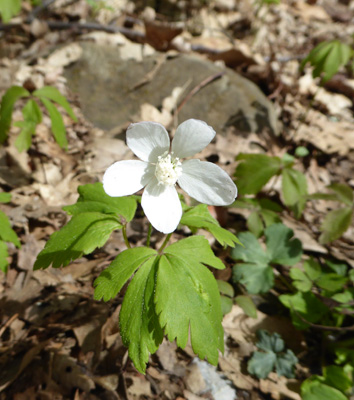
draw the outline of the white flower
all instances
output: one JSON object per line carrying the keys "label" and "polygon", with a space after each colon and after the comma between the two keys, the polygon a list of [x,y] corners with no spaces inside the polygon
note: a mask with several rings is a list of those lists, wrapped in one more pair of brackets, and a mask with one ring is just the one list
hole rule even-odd
{"label": "white flower", "polygon": [[152,122],[144,122],[131,124],[126,132],[128,146],[140,160],[119,161],[115,163],[106,170],[103,179],[103,187],[108,196],[117,197],[130,195],[145,187],[142,197],[142,207],[147,217],[155,229],[164,233],[172,233],[177,227],[182,215],[182,208],[175,185],[176,183],[193,198],[202,203],[219,206],[231,204],[237,196],[237,188],[227,173],[215,164],[194,159],[181,162],[182,158],[190,157],[199,152],[209,144],[215,135],[215,131],[203,121],[191,119],[179,125],[177,129],[170,150],[170,140],[167,131],[161,124]]}

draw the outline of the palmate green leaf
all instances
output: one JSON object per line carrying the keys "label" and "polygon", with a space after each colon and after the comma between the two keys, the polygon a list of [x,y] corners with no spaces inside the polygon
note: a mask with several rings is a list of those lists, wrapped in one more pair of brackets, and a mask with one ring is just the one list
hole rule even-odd
{"label": "palmate green leaf", "polygon": [[224,246],[229,245],[227,246],[233,247],[237,243],[241,244],[238,239],[234,234],[227,230],[223,228],[219,225],[218,221],[213,218],[208,210],[207,205],[203,204],[193,207],[187,207],[184,212],[181,219],[180,223],[189,227],[193,230],[202,228],[210,232],[221,245]]}
{"label": "palmate green leaf", "polygon": [[303,263],[304,268],[305,272],[297,268],[292,268],[290,271],[290,275],[293,280],[293,284],[299,291],[306,292],[310,291],[314,283],[318,287],[325,290],[329,292],[335,292],[342,289],[349,279],[346,276],[340,275],[336,272],[335,273],[323,271],[319,263],[311,258]]}
{"label": "palmate green leaf", "polygon": [[24,120],[34,122],[35,124],[39,124],[42,120],[42,113],[36,101],[32,99],[29,99],[26,104],[22,110],[22,115],[23,113]]}
{"label": "palmate green leaf", "polygon": [[[0,114],[0,143],[3,143],[6,139],[11,125],[12,115],[14,105],[19,98],[28,96],[31,94],[27,90],[22,87],[17,86],[13,86],[7,90],[1,101]],[[8,0],[0,0],[4,2],[8,2]]]}
{"label": "palmate green leaf", "polygon": [[221,280],[217,280],[217,283],[220,294],[221,305],[221,309],[224,316],[225,315],[231,311],[233,304],[234,290],[232,286],[228,282]]}
{"label": "palmate green leaf", "polygon": [[242,283],[250,294],[265,293],[269,291],[273,287],[274,283],[274,275],[272,267],[267,264],[257,263],[245,263],[241,264],[235,264],[233,271],[233,281]]}
{"label": "palmate green leaf", "polygon": [[311,290],[313,284],[311,280],[303,271],[298,268],[295,267],[290,269],[290,273],[289,274],[293,281],[292,284],[293,282],[294,287],[300,291],[305,292],[307,292]]}
{"label": "palmate green leaf", "polygon": [[17,15],[20,12],[21,8],[21,0],[0,0],[0,13],[2,20],[4,23],[8,23],[11,19],[12,17]]}
{"label": "palmate green leaf", "polygon": [[0,203],[9,203],[11,200],[11,193],[1,192],[0,195]]}
{"label": "palmate green leaf", "polygon": [[323,374],[325,379],[324,383],[341,391],[346,392],[353,388],[353,381],[348,375],[343,367],[331,365],[327,367],[323,368]]}
{"label": "palmate green leaf", "polygon": [[95,249],[104,245],[113,231],[123,227],[115,216],[94,212],[88,212],[73,216],[71,220],[59,231],[53,233],[46,244],[45,248],[40,252],[34,265],[34,269],[45,269],[51,265],[55,268],[68,265],[69,263],[85,254],[89,254]]}
{"label": "palmate green leaf", "polygon": [[212,267],[220,270],[225,268],[225,267],[220,258],[216,257],[211,249],[209,244],[206,238],[202,236],[192,236],[174,243],[164,250],[164,253],[169,254],[173,254],[186,260],[186,262],[197,263],[201,263]]}
{"label": "palmate green leaf", "polygon": [[163,331],[160,325],[156,311],[157,308],[154,304],[154,294],[156,286],[156,281],[157,267],[160,271],[159,257],[151,257],[144,262],[130,283],[124,298],[119,318],[120,331],[124,345],[129,348],[129,355],[138,371],[145,374],[146,364],[149,359],[149,354],[155,352],[162,341],[163,337]]}
{"label": "palmate green leaf", "polygon": [[254,211],[249,216],[247,220],[247,227],[251,233],[252,232],[256,237],[260,237],[262,235],[263,231],[263,223],[260,215],[258,212]]}
{"label": "palmate green leaf", "polygon": [[348,274],[349,279],[353,282],[354,282],[354,270],[352,269],[351,269]]}
{"label": "palmate green leaf", "polygon": [[275,353],[282,352],[284,349],[285,345],[283,340],[279,334],[277,333],[270,334],[268,331],[261,329],[257,331],[258,343],[257,341],[256,346],[260,349],[266,351],[271,351]]}
{"label": "palmate green leaf", "polygon": [[325,261],[330,270],[334,271],[337,274],[341,276],[346,276],[347,274],[348,268],[348,264],[345,262],[340,260],[334,259],[328,259]]}
{"label": "palmate green leaf", "polygon": [[350,207],[354,206],[353,205],[354,197],[354,192],[348,185],[336,183],[328,186],[328,188],[334,193],[315,193],[308,196],[308,199],[315,200],[319,200],[338,201]]}
{"label": "palmate green leaf", "polygon": [[338,201],[340,201],[348,206],[353,206],[354,197],[354,193],[350,186],[343,184],[336,183],[332,184],[327,187],[332,190],[335,194],[337,197]]}
{"label": "palmate green leaf", "polygon": [[79,198],[76,204],[63,207],[64,210],[71,215],[75,215],[86,212],[99,212],[105,214],[113,214],[118,216],[122,224],[129,222],[134,218],[137,206],[137,202],[135,196],[115,197],[108,196],[104,191],[102,183],[98,182],[98,183],[82,185],[78,187]]}
{"label": "palmate green leaf", "polygon": [[349,312],[354,312],[354,306],[353,308],[354,302],[353,303],[354,297],[354,288],[350,288],[342,291],[331,296],[331,299],[335,300],[337,302],[342,303],[335,308],[339,311],[344,310],[346,312],[351,311]]}
{"label": "palmate green leaf", "polygon": [[279,223],[282,221],[279,215],[275,212],[270,210],[262,209],[260,212],[260,214],[264,222],[265,226],[265,227],[269,227],[271,225]]}
{"label": "palmate green leaf", "polygon": [[235,300],[237,304],[241,307],[245,314],[250,317],[256,319],[257,317],[257,308],[254,303],[252,299],[248,296],[242,295],[238,295],[240,296],[236,296]]}
{"label": "palmate green leaf", "polygon": [[308,62],[315,67],[312,74],[314,78],[322,76],[322,82],[328,81],[334,74],[338,72],[339,68],[347,64],[349,60],[353,55],[353,51],[350,46],[337,40],[323,42],[316,46],[302,62],[301,65],[301,70]]}
{"label": "palmate green leaf", "polygon": [[231,252],[231,257],[236,260],[240,260],[251,263],[258,264],[256,263],[267,264],[270,262],[270,258],[268,254],[266,254],[256,237],[252,233],[248,232],[243,232],[239,235],[244,246],[237,245]]}
{"label": "palmate green leaf", "polygon": [[349,365],[353,365],[354,363],[354,349],[350,348],[342,347],[336,347],[333,349],[336,356],[335,362],[336,364],[340,364],[349,363]]}
{"label": "palmate green leaf", "polygon": [[61,148],[67,149],[68,143],[66,135],[66,131],[62,116],[59,111],[53,103],[45,97],[41,97],[41,101],[47,110],[51,121],[51,126],[53,135],[56,141]]}
{"label": "palmate green leaf", "polygon": [[36,127],[37,125],[30,121],[18,121],[14,123],[14,126],[21,128],[20,134],[18,136],[15,141],[15,146],[19,152],[25,151],[29,149],[32,143],[32,137],[35,133]]}
{"label": "palmate green leaf", "polygon": [[302,245],[299,239],[293,238],[294,232],[289,228],[282,224],[274,224],[265,229],[265,233],[267,249],[267,252],[272,263],[283,265],[291,266],[297,263],[301,259],[302,253]]}
{"label": "palmate green leaf", "polygon": [[282,162],[279,157],[272,157],[262,154],[241,154],[236,158],[242,162],[237,167],[235,172],[236,182],[239,192],[245,194],[257,194],[268,181],[271,177],[280,173]]}
{"label": "palmate green leaf", "polygon": [[267,198],[244,198],[240,200],[236,200],[228,207],[242,208],[249,209],[254,211],[256,210],[258,211],[267,210],[279,213],[283,211],[283,208],[277,203]]}
{"label": "palmate green leaf", "polygon": [[20,248],[21,246],[20,242],[15,232],[11,227],[10,222],[7,216],[4,212],[0,211],[0,239],[1,239],[6,242],[10,242],[14,244],[16,247]]}
{"label": "palmate green leaf", "polygon": [[233,269],[233,279],[245,285],[249,293],[264,293],[270,290],[274,283],[274,275],[273,270],[270,264],[293,265],[300,260],[302,253],[302,249],[301,242],[297,239],[293,239],[293,231],[282,224],[274,224],[265,229],[267,250],[264,251],[257,239],[252,233],[248,232],[241,233],[239,237],[244,246],[243,248],[237,244],[231,253],[231,257],[236,260],[243,260],[243,264],[237,263]]}
{"label": "palmate green leaf", "polygon": [[268,377],[269,373],[273,370],[276,360],[276,356],[274,352],[269,351],[267,352],[255,352],[250,360],[249,360],[247,369],[249,373],[256,376],[260,379],[264,379]]}
{"label": "palmate green leaf", "polygon": [[233,303],[233,299],[232,299],[229,297],[222,295],[220,295],[221,310],[223,315],[225,315],[229,313],[232,309]]}
{"label": "palmate green leaf", "polygon": [[344,232],[348,229],[351,224],[353,216],[353,209],[350,207],[346,207],[334,210],[333,210],[327,214],[320,228],[322,233],[318,241],[322,244],[325,244],[335,240],[342,236]]}
{"label": "palmate green leaf", "polygon": [[33,92],[33,96],[40,98],[41,100],[44,98],[55,102],[61,106],[75,122],[77,122],[77,118],[74,113],[70,105],[66,99],[59,91],[59,90],[54,87],[50,86],[45,86]]}
{"label": "palmate green leaf", "polygon": [[298,360],[294,353],[289,349],[287,349],[285,353],[277,354],[277,356],[275,364],[276,371],[279,376],[284,376],[288,378],[294,378],[295,376],[294,371],[294,367]]}
{"label": "palmate green leaf", "polygon": [[258,209],[257,205],[258,207],[257,199],[245,198],[241,199],[238,199],[233,202],[229,207],[233,207],[236,208],[253,210]]}
{"label": "palmate green leaf", "polygon": [[8,259],[7,261],[8,254],[8,250],[7,246],[5,242],[0,240],[0,270],[4,272],[6,275],[8,268]]}
{"label": "palmate green leaf", "polygon": [[289,206],[293,211],[296,218],[300,217],[304,209],[306,203],[307,197],[307,181],[305,175],[299,171],[295,170],[291,168],[284,168],[282,172],[282,193],[285,205]]}
{"label": "palmate green leaf", "polygon": [[277,213],[279,213],[283,210],[280,205],[270,200],[265,198],[259,199],[251,199],[245,198],[241,200],[237,200],[229,207],[244,208],[248,209],[252,211],[247,220],[247,227],[255,236],[260,237],[263,233],[264,228],[276,223],[280,223],[281,219]]}
{"label": "palmate green leaf", "polygon": [[232,285],[225,281],[221,280],[218,279],[217,282],[218,288],[221,294],[225,295],[231,298],[234,297],[234,289],[232,286]]}
{"label": "palmate green leaf", "polygon": [[329,53],[328,51],[327,56],[323,61],[323,63],[321,63],[321,67],[315,72],[324,72],[323,79],[324,83],[325,82],[330,79],[333,75],[337,73],[342,66],[345,66],[353,55],[353,49],[349,46],[347,44],[343,43],[338,40],[333,40],[335,41],[330,42],[331,47]]}
{"label": "palmate green leaf", "polygon": [[161,258],[157,275],[157,282],[155,299],[156,303],[156,310],[159,315],[160,323],[170,341],[176,340],[178,346],[183,348],[187,345],[189,329],[193,351],[202,359],[207,358],[211,364],[216,365],[218,361],[218,350],[223,351],[223,331],[221,323],[222,319],[220,296],[215,279],[211,273],[205,266],[191,262],[187,263],[185,259],[171,254],[165,254]]}
{"label": "palmate green leaf", "polygon": [[317,298],[313,293],[309,292],[301,293],[303,292],[297,292],[296,294],[290,295],[283,295],[279,296],[279,299],[283,305],[289,309],[292,317],[292,321],[294,325],[297,329],[305,329],[310,326],[305,321],[312,323],[316,323],[318,321],[328,312],[328,308],[319,300]]}
{"label": "palmate green leaf", "polygon": [[310,378],[304,381],[301,386],[301,396],[302,400],[348,400],[347,396],[345,396],[342,392],[335,388],[325,384],[321,382],[321,377],[315,375]]}
{"label": "palmate green leaf", "polygon": [[305,271],[308,277],[313,281],[317,280],[321,275],[322,273],[321,265],[316,261],[312,258],[306,260],[303,265]]}
{"label": "palmate green leaf", "polygon": [[324,193],[317,192],[307,196],[308,199],[311,200],[319,200],[334,201],[338,201],[338,198],[336,194]]}
{"label": "palmate green leaf", "polygon": [[35,133],[36,126],[42,121],[42,113],[37,103],[33,99],[29,99],[22,111],[24,120],[16,122],[14,125],[18,127],[22,128],[20,133],[15,142],[15,145],[19,152],[21,152],[30,148],[32,141],[32,137]]}
{"label": "palmate green leaf", "polygon": [[243,264],[237,263],[233,268],[233,277],[234,281],[239,282],[246,286],[248,293],[264,293],[270,290],[274,283],[274,275],[272,267],[269,264],[271,260],[269,256],[265,253],[257,239],[251,232],[244,232],[239,235],[240,240],[244,246],[236,245],[230,254],[233,259],[245,261]]}
{"label": "palmate green leaf", "polygon": [[110,266],[101,273],[94,283],[95,290],[94,295],[95,300],[99,300],[103,298],[104,301],[108,301],[112,299],[117,295],[124,285],[137,269],[141,265],[148,260],[148,259],[157,255],[155,250],[145,247],[138,247],[125,250],[117,256]]}
{"label": "palmate green leaf", "polygon": [[259,198],[261,199],[256,199],[260,207],[260,211],[272,211],[275,213],[279,213],[283,211],[283,208],[277,203],[267,198]]}
{"label": "palmate green leaf", "polygon": [[264,353],[260,352],[255,352],[250,360],[248,364],[248,371],[252,374],[256,375],[258,378],[265,379],[274,368],[275,366],[278,376],[285,376],[289,378],[294,377],[294,367],[298,360],[292,351],[288,349],[285,351],[284,341],[278,333],[271,334],[265,330],[257,330],[257,336],[259,340],[256,344],[258,348],[264,351]]}
{"label": "palmate green leaf", "polygon": [[346,277],[339,276],[338,274],[334,273],[323,273],[316,281],[316,285],[322,289],[323,289],[329,292],[336,292],[343,289],[347,282],[348,282],[348,278]]}
{"label": "palmate green leaf", "polygon": [[165,249],[163,255],[159,256],[156,251],[145,247],[128,249],[118,255],[112,263],[95,281],[95,299],[102,298],[106,301],[116,296],[132,274],[138,269],[129,286],[125,295],[120,316],[120,325],[123,342],[129,349],[129,355],[140,372],[144,373],[149,354],[155,352],[162,340],[164,330],[170,340],[177,339],[177,344],[181,347],[185,347],[188,337],[190,327],[193,350],[202,358],[206,357],[215,364],[218,358],[218,349],[223,350],[223,332],[221,324],[222,315],[221,310],[220,296],[217,284],[212,274],[203,264],[218,268],[224,268],[223,264],[213,253],[207,240],[201,236],[193,236],[175,243]]}
{"label": "palmate green leaf", "polygon": [[[156,310],[159,315],[160,323],[170,341],[176,339],[178,347],[184,348],[187,344],[189,330],[191,337],[192,350],[202,359],[207,358],[210,363],[216,365],[218,360],[218,350],[223,351],[224,347],[223,341],[222,316],[219,291],[216,281],[211,273],[202,263],[214,266],[216,257],[206,253],[201,247],[210,248],[206,239],[202,237],[191,237],[173,244],[165,249],[164,253],[161,257],[157,274],[156,295],[155,293]],[[196,242],[196,249],[195,254],[183,251],[183,244],[187,244],[185,248],[189,249],[192,242]]]}

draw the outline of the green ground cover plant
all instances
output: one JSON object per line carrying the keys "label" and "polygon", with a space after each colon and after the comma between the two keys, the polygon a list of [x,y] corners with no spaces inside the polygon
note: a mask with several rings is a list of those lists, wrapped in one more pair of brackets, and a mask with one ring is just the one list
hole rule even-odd
{"label": "green ground cover plant", "polygon": [[35,134],[37,125],[42,122],[42,112],[39,103],[40,101],[50,116],[52,133],[59,146],[66,149],[68,145],[65,127],[62,116],[55,103],[63,108],[74,121],[78,121],[70,105],[64,96],[55,88],[51,86],[45,86],[40,89],[36,90],[31,93],[25,88],[18,86],[13,86],[6,91],[2,98],[0,112],[0,144],[5,142],[8,136],[9,130],[11,126],[13,109],[16,102],[21,99],[28,99],[25,104],[22,110],[23,120],[15,122],[14,126],[21,128],[21,130],[15,141],[15,145],[18,151],[27,151],[30,147],[32,143],[32,138]]}
{"label": "green ground cover plant", "polygon": [[[22,247],[21,246],[19,239],[16,233],[12,228],[9,220],[6,214],[0,210],[0,228],[1,226],[0,233],[0,270],[7,274],[8,266],[8,259],[7,261],[8,253],[8,247],[7,243],[12,243],[18,248]],[[11,201],[11,194],[2,192],[0,195],[0,203],[7,203]]]}

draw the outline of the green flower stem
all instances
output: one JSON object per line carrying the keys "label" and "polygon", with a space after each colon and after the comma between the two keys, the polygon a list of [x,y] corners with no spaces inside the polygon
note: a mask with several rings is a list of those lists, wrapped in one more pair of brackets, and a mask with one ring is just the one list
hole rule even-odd
{"label": "green flower stem", "polygon": [[131,246],[128,239],[126,231],[126,225],[127,224],[123,225],[122,231],[125,243],[127,247],[127,248],[131,248]]}
{"label": "green flower stem", "polygon": [[150,242],[152,230],[152,226],[150,223],[149,225],[147,237],[146,243],[146,247],[149,247],[150,246]]}
{"label": "green flower stem", "polygon": [[161,255],[162,250],[165,248],[169,241],[172,235],[172,233],[171,233],[167,235],[163,243],[159,249],[158,251]]}

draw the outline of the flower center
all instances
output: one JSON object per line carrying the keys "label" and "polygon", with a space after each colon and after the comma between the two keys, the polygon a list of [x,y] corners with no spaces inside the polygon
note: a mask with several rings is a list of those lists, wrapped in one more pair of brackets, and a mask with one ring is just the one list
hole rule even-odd
{"label": "flower center", "polygon": [[159,182],[159,184],[165,184],[163,185],[173,186],[182,172],[181,163],[178,158],[172,158],[172,155],[166,152],[161,156],[159,156],[157,162],[155,171],[155,175]]}

